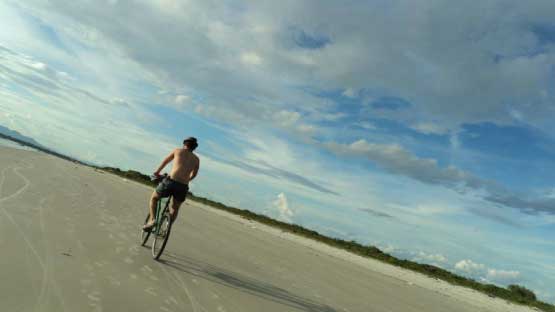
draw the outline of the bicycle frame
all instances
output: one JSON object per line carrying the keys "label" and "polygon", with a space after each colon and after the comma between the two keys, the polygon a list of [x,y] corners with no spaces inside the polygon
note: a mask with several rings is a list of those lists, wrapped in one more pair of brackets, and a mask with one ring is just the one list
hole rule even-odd
{"label": "bicycle frame", "polygon": [[[159,229],[160,221],[168,209],[170,201],[172,197],[173,196],[171,196],[164,198],[160,198],[160,200],[158,201],[155,213],[155,224],[156,224],[152,231],[154,234],[158,235],[159,233]],[[164,208],[162,208],[162,205],[164,205]]]}

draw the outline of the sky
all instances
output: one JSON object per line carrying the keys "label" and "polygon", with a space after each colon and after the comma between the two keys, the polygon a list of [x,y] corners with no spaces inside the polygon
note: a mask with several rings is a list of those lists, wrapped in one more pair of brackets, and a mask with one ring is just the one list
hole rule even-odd
{"label": "sky", "polygon": [[555,4],[552,0],[510,1],[373,0],[369,1],[194,1],[190,0],[120,1],[0,1],[0,124],[61,152],[97,164],[152,173],[164,157],[186,137],[195,136],[199,139],[200,173],[190,188],[196,194],[313,229],[328,235],[379,247],[395,256],[435,265],[480,281],[500,285],[519,284],[531,289],[543,300],[555,303],[555,128],[552,121],[555,116]]}

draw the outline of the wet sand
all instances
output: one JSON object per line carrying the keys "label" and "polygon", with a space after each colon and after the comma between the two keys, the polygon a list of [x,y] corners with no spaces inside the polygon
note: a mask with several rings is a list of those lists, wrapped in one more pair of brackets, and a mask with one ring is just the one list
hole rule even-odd
{"label": "wet sand", "polygon": [[183,207],[161,261],[153,261],[149,249],[138,245],[139,228],[146,214],[146,207],[151,191],[148,187],[112,175],[37,152],[0,147],[0,287],[0,302],[4,311],[191,311],[195,312],[300,311],[324,312],[345,311],[451,311],[533,311],[464,288],[452,286],[419,274],[353,255],[346,252],[189,201]]}

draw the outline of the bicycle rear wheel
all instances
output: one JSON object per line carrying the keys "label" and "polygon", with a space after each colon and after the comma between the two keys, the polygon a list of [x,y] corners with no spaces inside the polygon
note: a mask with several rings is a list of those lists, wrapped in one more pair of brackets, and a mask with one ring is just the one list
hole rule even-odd
{"label": "bicycle rear wheel", "polygon": [[170,217],[168,213],[165,213],[162,217],[159,223],[159,227],[152,233],[154,236],[154,241],[152,245],[152,253],[153,259],[157,260],[161,255],[166,245],[169,238],[170,233],[172,224]]}
{"label": "bicycle rear wheel", "polygon": [[[152,231],[145,231],[141,229],[140,234],[140,240],[141,246],[144,246],[148,240],[150,236],[151,232]],[[145,225],[148,222],[149,218],[149,214],[148,213],[144,222]]]}

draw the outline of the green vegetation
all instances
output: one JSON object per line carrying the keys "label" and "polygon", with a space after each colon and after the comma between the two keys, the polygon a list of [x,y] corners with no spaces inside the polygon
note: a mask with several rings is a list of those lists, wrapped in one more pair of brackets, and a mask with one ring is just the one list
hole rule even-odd
{"label": "green vegetation", "polygon": [[[321,242],[334,247],[346,250],[355,254],[365,257],[376,259],[400,267],[414,271],[454,284],[474,289],[493,297],[501,298],[514,303],[522,304],[538,308],[544,311],[555,312],[555,306],[544,302],[538,301],[534,293],[530,290],[522,286],[516,285],[511,285],[506,288],[501,287],[491,284],[484,284],[462,276],[457,275],[439,267],[427,264],[422,264],[407,260],[400,259],[383,252],[379,248],[372,246],[366,246],[354,241],[347,241],[340,239],[325,236],[317,232],[298,225],[283,222],[243,209],[228,206],[222,203],[218,202],[189,193],[189,199],[194,201],[200,203],[241,216],[246,219],[252,220]],[[117,168],[104,167],[99,169],[154,187],[155,185],[148,176],[134,170],[124,171]]]}
{"label": "green vegetation", "polygon": [[118,168],[108,167],[95,167],[98,169],[123,177],[127,179],[136,181],[141,183],[144,184],[155,187],[157,183],[151,182],[150,177],[139,172],[133,170],[123,171]]}
{"label": "green vegetation", "polygon": [[530,290],[522,286],[518,285],[509,285],[507,288],[516,296],[518,297],[521,302],[533,301],[537,301],[536,295]]}

